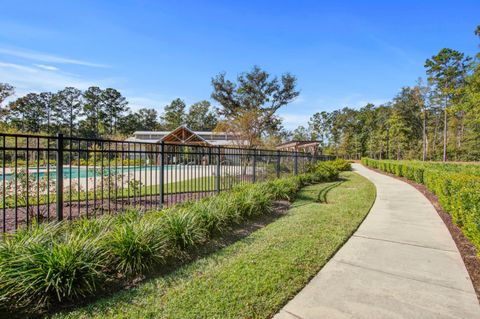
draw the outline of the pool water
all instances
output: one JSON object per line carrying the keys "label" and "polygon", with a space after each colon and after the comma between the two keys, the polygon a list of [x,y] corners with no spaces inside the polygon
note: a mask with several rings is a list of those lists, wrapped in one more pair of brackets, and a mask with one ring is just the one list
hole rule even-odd
{"label": "pool water", "polygon": [[[129,172],[131,173],[141,171],[146,172],[153,171],[153,172],[161,170],[161,166],[129,166],[131,167],[124,166],[123,169],[120,165],[120,167],[103,167],[103,170],[98,167],[96,169],[92,168],[80,167],[63,167],[63,173],[64,179],[85,178],[107,176],[110,174],[126,174]],[[50,179],[56,179],[56,171],[53,167],[48,170],[45,168],[29,168],[29,176],[42,178],[47,176],[47,173],[50,177]],[[5,179],[9,180],[13,179],[15,174],[13,173],[5,173]],[[169,170],[174,167],[171,165],[165,165],[164,169]],[[0,171],[0,180],[3,176]],[[20,168],[16,171],[20,173]]]}

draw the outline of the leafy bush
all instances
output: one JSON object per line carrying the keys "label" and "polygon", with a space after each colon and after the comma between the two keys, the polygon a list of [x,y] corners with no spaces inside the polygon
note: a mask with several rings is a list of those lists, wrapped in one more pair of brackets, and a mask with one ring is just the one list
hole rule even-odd
{"label": "leafy bush", "polygon": [[222,213],[224,212],[216,207],[216,202],[221,201],[223,197],[217,196],[216,197],[208,198],[200,201],[195,204],[190,206],[189,210],[193,215],[198,217],[198,221],[207,232],[208,236],[214,233],[220,233],[224,231],[229,222],[227,214]]}
{"label": "leafy bush", "polygon": [[316,183],[321,182],[331,181],[337,179],[338,177],[339,172],[336,168],[332,163],[333,162],[320,162],[316,167],[312,174],[312,181]]}
{"label": "leafy bush", "polygon": [[102,237],[86,237],[74,232],[68,232],[59,236],[54,226],[48,226],[41,228],[29,237],[24,234],[14,235],[5,239],[0,245],[0,299],[4,306],[16,308],[30,306],[35,308],[55,302],[86,296],[95,292],[99,283],[104,280],[105,253],[100,247],[99,242]]}
{"label": "leafy bush", "polygon": [[150,269],[154,265],[163,262],[169,254],[169,248],[166,235],[162,232],[159,224],[145,219],[135,219],[131,218],[115,224],[105,238],[104,248],[110,258],[109,266],[114,271],[120,274],[131,275],[141,274]]}
{"label": "leafy bush", "polygon": [[351,164],[349,161],[342,159],[341,159],[338,158],[333,161],[327,162],[328,164],[334,168],[339,171],[350,171],[351,169]]}
{"label": "leafy bush", "polygon": [[431,162],[407,161],[375,160],[367,158],[363,158],[362,163],[367,166],[391,173],[425,185],[428,189],[436,195],[443,209],[451,215],[455,223],[461,228],[463,232],[480,251],[480,165],[470,164],[439,163]]}
{"label": "leafy bush", "polygon": [[289,179],[281,179],[268,182],[265,185],[266,189],[265,192],[271,195],[273,199],[280,200],[293,200],[295,195],[301,187],[301,179],[287,178]]}
{"label": "leafy bush", "polygon": [[34,225],[30,228],[7,235],[0,243],[0,308],[11,310],[27,309],[29,311],[64,301],[86,296],[95,293],[101,283],[116,281],[123,277],[133,276],[146,273],[154,267],[184,255],[190,248],[203,243],[210,237],[217,233],[226,231],[230,225],[236,224],[253,217],[270,213],[273,201],[283,199],[292,200],[301,187],[307,184],[330,181],[338,177],[339,163],[322,162],[310,173],[266,182],[236,186],[230,191],[195,202],[183,203],[161,211],[145,213],[135,210],[129,210],[117,215],[106,215],[96,219],[81,218],[71,222]]}
{"label": "leafy bush", "polygon": [[178,210],[173,209],[165,215],[161,230],[168,241],[177,249],[185,249],[191,246],[193,246],[205,240],[206,236],[206,229],[199,221],[199,217],[188,211],[182,209]]}
{"label": "leafy bush", "polygon": [[268,193],[268,188],[263,185],[253,185],[253,186],[241,192],[234,193],[233,199],[235,203],[235,207],[239,210],[239,215],[246,219],[255,216],[262,215],[271,211],[271,203],[273,199],[272,194]]}

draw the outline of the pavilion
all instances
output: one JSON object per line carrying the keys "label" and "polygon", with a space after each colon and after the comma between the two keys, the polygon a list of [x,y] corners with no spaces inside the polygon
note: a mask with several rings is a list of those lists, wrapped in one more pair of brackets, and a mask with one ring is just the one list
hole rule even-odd
{"label": "pavilion", "polygon": [[310,141],[294,140],[284,143],[280,144],[276,146],[276,149],[282,151],[302,152],[306,153],[317,154],[319,150],[320,141]]}

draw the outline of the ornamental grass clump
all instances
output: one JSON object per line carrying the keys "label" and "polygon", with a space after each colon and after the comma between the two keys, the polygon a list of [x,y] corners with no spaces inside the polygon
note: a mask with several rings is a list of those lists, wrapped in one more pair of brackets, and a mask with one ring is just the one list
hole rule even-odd
{"label": "ornamental grass clump", "polygon": [[285,178],[287,179],[282,179],[271,181],[266,183],[267,188],[266,193],[270,194],[275,200],[293,200],[295,195],[302,186],[300,179],[296,178]]}
{"label": "ornamental grass clump", "polygon": [[165,214],[161,222],[161,233],[173,248],[183,250],[201,243],[205,241],[207,236],[207,228],[200,222],[200,218],[190,211],[189,212],[189,207],[178,209],[178,210],[174,208]]}
{"label": "ornamental grass clump", "polygon": [[67,232],[59,235],[56,230],[62,226],[49,226],[41,227],[42,231],[36,233],[28,239],[23,234],[18,237],[14,235],[1,242],[0,249],[0,299],[5,307],[15,309],[26,307],[31,307],[35,309],[46,306],[54,302],[69,300],[93,294],[99,285],[106,277],[104,271],[107,264],[106,255],[100,244],[102,237],[92,238],[84,236],[74,232]]}
{"label": "ornamental grass clump", "polygon": [[258,184],[260,185],[255,185],[240,192],[234,192],[232,198],[238,211],[240,215],[243,219],[247,219],[256,216],[262,215],[271,212],[272,196],[265,190],[269,190],[264,185]]}
{"label": "ornamental grass clump", "polygon": [[236,188],[229,192],[222,193],[216,196],[211,199],[211,209],[217,211],[217,213],[225,219],[227,225],[238,224],[243,220],[242,209],[238,202],[238,197],[235,196],[236,193],[242,192],[246,189],[242,188]]}
{"label": "ornamental grass clump", "polygon": [[226,228],[230,222],[227,214],[224,213],[224,210],[217,208],[219,207],[218,202],[226,199],[217,195],[216,197],[208,198],[200,201],[192,205],[188,208],[190,212],[194,215],[198,217],[198,221],[207,232],[208,235],[210,236],[215,233],[222,233]]}
{"label": "ornamental grass clump", "polygon": [[108,255],[109,261],[109,266],[111,270],[120,275],[131,276],[142,274],[150,270],[152,266],[160,264],[169,256],[170,251],[168,239],[166,235],[162,230],[162,226],[159,221],[155,221],[144,218],[133,218],[122,218],[122,222],[118,222],[112,225],[105,238],[103,247]]}

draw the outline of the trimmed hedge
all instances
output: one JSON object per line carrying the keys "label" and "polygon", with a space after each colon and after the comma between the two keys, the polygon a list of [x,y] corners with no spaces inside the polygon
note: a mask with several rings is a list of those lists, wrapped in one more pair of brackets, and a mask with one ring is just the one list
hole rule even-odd
{"label": "trimmed hedge", "polygon": [[195,246],[203,244],[216,235],[227,230],[231,226],[253,217],[270,213],[275,200],[292,200],[301,187],[307,184],[331,181],[338,178],[337,164],[326,162],[317,165],[311,173],[266,182],[237,186],[233,190],[195,202],[183,203],[161,211],[143,213],[137,210],[130,210],[121,214],[104,216],[97,219],[79,219],[74,221],[39,225],[7,235],[0,242],[0,311],[14,311],[32,312],[50,307],[55,304],[88,296],[96,293],[100,287],[148,273],[152,269],[161,267],[173,262],[177,263],[189,254]]}
{"label": "trimmed hedge", "polygon": [[480,165],[470,164],[452,164],[412,161],[375,160],[367,158],[362,158],[362,164],[411,180],[424,185],[437,196],[442,208],[451,215],[455,223],[461,228],[463,232],[477,248],[480,255]]}

